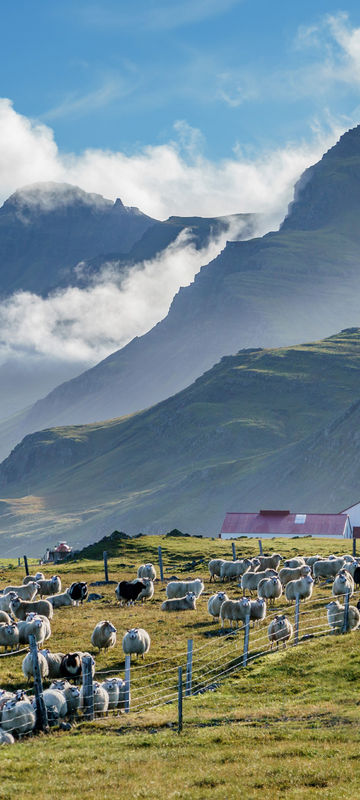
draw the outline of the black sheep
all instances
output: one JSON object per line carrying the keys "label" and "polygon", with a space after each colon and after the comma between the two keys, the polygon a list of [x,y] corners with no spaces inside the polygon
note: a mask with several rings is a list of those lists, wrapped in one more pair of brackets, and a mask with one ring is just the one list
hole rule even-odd
{"label": "black sheep", "polygon": [[139,579],[132,582],[128,581],[120,581],[118,585],[115,590],[115,593],[119,601],[124,601],[128,603],[135,602],[145,587],[145,584],[143,580]]}
{"label": "black sheep", "polygon": [[88,588],[86,582],[73,582],[69,588],[68,593],[71,599],[78,604],[83,602],[88,596]]}
{"label": "black sheep", "polygon": [[358,587],[360,584],[360,566],[355,568],[353,578],[354,578],[354,582]]}

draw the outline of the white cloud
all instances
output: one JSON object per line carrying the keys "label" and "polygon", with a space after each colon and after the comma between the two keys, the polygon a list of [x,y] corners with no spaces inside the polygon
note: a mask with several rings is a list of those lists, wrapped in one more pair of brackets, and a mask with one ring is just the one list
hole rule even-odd
{"label": "white cloud", "polygon": [[360,81],[360,28],[352,26],[347,13],[341,12],[337,14],[323,16],[318,24],[307,27],[301,26],[298,31],[295,43],[297,49],[307,48],[308,53],[311,48],[322,54],[318,60],[305,66],[292,74],[289,83],[297,87],[299,93],[311,95],[322,94],[334,89],[337,85],[351,89],[358,88]]}
{"label": "white cloud", "polygon": [[175,0],[149,3],[148,0],[137,0],[137,3],[127,6],[109,3],[90,3],[75,10],[86,24],[98,27],[111,27],[132,28],[140,26],[144,29],[157,31],[171,30],[198,23],[207,19],[222,15],[235,6],[240,4],[244,0],[180,0]]}

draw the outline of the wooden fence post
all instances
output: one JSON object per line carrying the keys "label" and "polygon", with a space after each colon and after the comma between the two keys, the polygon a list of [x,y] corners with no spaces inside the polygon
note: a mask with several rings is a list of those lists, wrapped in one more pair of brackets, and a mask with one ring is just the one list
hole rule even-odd
{"label": "wooden fence post", "polygon": [[20,568],[21,564],[21,560],[19,556],[18,558],[18,565]]}
{"label": "wooden fence post", "polygon": [[125,658],[125,713],[130,713],[130,689],[131,675],[130,671],[131,667],[131,655],[126,655]]}
{"label": "wooden fence post", "polygon": [[160,578],[162,582],[164,580],[163,575],[163,570],[162,553],[161,546],[159,546],[158,549],[158,557],[159,561],[160,577]]}
{"label": "wooden fence post", "polygon": [[108,582],[109,578],[108,577],[108,568],[107,551],[103,551],[104,572],[105,577],[105,581]]}
{"label": "wooden fence post", "polygon": [[344,607],[344,620],[342,633],[347,633],[348,629],[349,606],[350,595],[350,591],[348,589],[345,594]]}
{"label": "wooden fence post", "polygon": [[178,669],[178,733],[181,733],[183,726],[183,698],[182,675],[182,669],[181,665]]}
{"label": "wooden fence post", "polygon": [[259,554],[262,556],[263,555],[262,540],[260,539],[258,540],[259,548]]}
{"label": "wooden fence post", "polygon": [[29,574],[29,571],[27,557],[26,555],[23,556],[24,560],[24,564],[26,576],[30,575]]}
{"label": "wooden fence post", "polygon": [[43,691],[42,680],[39,666],[38,655],[38,649],[37,644],[33,635],[29,635],[29,642],[33,668],[34,682],[34,689],[36,705],[36,724],[35,726],[36,730],[47,731],[49,730],[47,710],[43,697]]}
{"label": "wooden fence post", "polygon": [[187,647],[187,654],[186,677],[186,683],[185,696],[187,697],[191,695],[192,685],[192,670],[193,648],[193,640],[188,638]]}
{"label": "wooden fence post", "polygon": [[353,557],[356,557],[356,539],[357,538],[353,537],[353,541],[352,550]]}
{"label": "wooden fence post", "polygon": [[299,594],[296,595],[295,608],[295,623],[294,640],[294,644],[297,645],[298,644],[299,636],[299,619],[300,599]]}
{"label": "wooden fence post", "polygon": [[84,717],[86,721],[92,721],[94,718],[94,701],[93,688],[92,665],[92,660],[91,656],[82,656],[82,674],[83,690],[84,712]]}
{"label": "wooden fence post", "polygon": [[244,639],[243,662],[243,667],[246,667],[248,658],[249,635],[250,629],[250,608],[249,608],[246,613],[245,626]]}
{"label": "wooden fence post", "polygon": [[235,543],[233,541],[232,544],[232,551],[233,561],[237,560],[236,559]]}

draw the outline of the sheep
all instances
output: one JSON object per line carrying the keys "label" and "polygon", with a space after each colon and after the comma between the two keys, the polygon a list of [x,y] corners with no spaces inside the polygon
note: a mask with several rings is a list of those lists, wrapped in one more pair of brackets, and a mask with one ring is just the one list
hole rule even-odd
{"label": "sheep", "polygon": [[41,579],[37,581],[38,587],[39,587],[38,592],[39,590],[40,597],[47,596],[51,596],[57,594],[61,592],[61,580],[59,576],[55,575],[48,579]]}
{"label": "sheep", "polygon": [[223,581],[226,579],[235,579],[239,578],[248,571],[250,570],[251,565],[251,561],[248,559],[242,559],[244,560],[228,561],[223,561],[220,568],[220,577]]}
{"label": "sheep", "polygon": [[86,582],[73,582],[67,591],[70,597],[74,602],[76,606],[82,605],[84,600],[88,597],[88,588]]}
{"label": "sheep", "polygon": [[82,674],[82,660],[83,656],[90,656],[92,663],[92,674],[95,675],[95,660],[88,652],[76,651],[78,652],[67,653],[62,659],[60,667],[60,676],[65,678],[69,678],[78,679]]}
{"label": "sheep", "polygon": [[14,623],[7,624],[6,622],[0,622],[0,646],[3,646],[6,652],[8,648],[11,650],[18,649],[19,645],[19,633],[17,625]]}
{"label": "sheep", "polygon": [[[339,601],[333,600],[326,605],[328,622],[329,626],[334,630],[331,631],[335,634],[337,632],[339,633],[343,630],[344,622],[345,607],[341,605]],[[359,628],[360,624],[360,613],[357,607],[349,605],[348,612],[348,630],[355,630]]]}
{"label": "sheep", "polygon": [[256,572],[256,571],[260,571],[260,562],[259,557],[255,557],[248,560],[252,561],[251,562],[251,571]]}
{"label": "sheep", "polygon": [[[355,575],[355,572],[360,566],[358,561],[355,560],[350,563],[351,562],[347,562],[344,566],[344,567],[351,575],[353,579]],[[355,583],[360,583],[360,581],[355,581]],[[359,578],[360,576],[360,572],[358,576]]]}
{"label": "sheep", "polygon": [[19,644],[28,644],[30,635],[34,636],[35,640],[38,644],[42,644],[46,638],[46,628],[43,621],[41,617],[36,616],[33,618],[27,619],[24,621],[18,621],[17,625],[19,634]]}
{"label": "sheep", "polygon": [[147,578],[151,580],[151,581],[155,581],[156,579],[156,571],[154,565],[151,563],[141,564],[137,571],[137,577],[140,578]]}
{"label": "sheep", "polygon": [[2,689],[0,689],[0,721],[1,719],[1,712],[7,700],[15,698],[15,694],[6,690]]}
{"label": "sheep", "polygon": [[118,706],[119,698],[119,684],[117,678],[108,678],[100,684],[105,689],[109,696],[108,710],[116,710]]}
{"label": "sheep", "polygon": [[243,575],[241,579],[241,588],[243,589],[243,593],[245,596],[245,590],[251,594],[253,591],[257,591],[258,585],[263,578],[273,577],[277,577],[277,571],[270,569],[264,571],[252,572],[248,572]]}
{"label": "sheep", "polygon": [[266,614],[266,603],[265,599],[261,598],[257,598],[256,600],[250,600],[250,618],[254,623],[259,622],[259,623],[265,618]]}
{"label": "sheep", "polygon": [[154,594],[154,585],[153,581],[149,578],[143,577],[142,580],[144,584],[144,588],[143,589],[138,596],[137,599],[142,601],[147,599],[151,600]]}
{"label": "sheep", "polygon": [[127,603],[128,605],[134,603],[139,597],[139,596],[146,586],[143,580],[139,579],[132,582],[128,581],[120,581],[115,589],[115,593],[117,598],[122,606],[123,601]]}
{"label": "sheep", "polygon": [[14,738],[10,732],[7,732],[0,728],[0,745],[14,744],[15,743],[15,739]]}
{"label": "sheep", "polygon": [[[29,681],[32,676],[34,675],[33,670],[33,666],[32,655],[30,651],[24,658],[22,662],[22,670],[25,678]],[[40,651],[38,653],[38,660],[40,672],[42,678],[46,678],[48,676],[49,672],[48,664],[46,659]]]}
{"label": "sheep", "polygon": [[283,591],[282,586],[280,579],[275,577],[268,578],[262,579],[258,585],[258,595],[259,597],[269,601],[269,605],[274,605],[277,598],[281,597]]}
{"label": "sheep", "polygon": [[168,599],[178,598],[182,598],[190,592],[194,592],[196,599],[200,596],[204,589],[204,585],[201,579],[197,578],[197,579],[185,581],[171,581],[167,584],[166,589],[166,595]]}
{"label": "sheep", "polygon": [[46,659],[48,666],[48,675],[49,679],[57,679],[61,677],[61,665],[65,654],[60,652],[52,653],[46,648],[40,651]]}
{"label": "sheep", "polygon": [[[102,685],[98,682],[94,680],[93,685],[94,711],[95,714],[106,714],[108,710],[109,702],[109,696],[107,692]],[[84,710],[84,690],[83,685],[80,690],[80,700],[79,705],[80,709]]]}
{"label": "sheep", "polygon": [[302,566],[292,568],[288,567],[284,567],[280,570],[279,574],[279,578],[283,587],[285,587],[289,582],[293,580],[297,580],[301,578],[311,574],[311,567],[308,565],[300,565]]}
{"label": "sheep", "polygon": [[38,592],[38,584],[34,580],[25,585],[15,586],[9,586],[4,589],[4,596],[10,592],[15,592],[17,596],[21,599],[25,601],[32,601]]}
{"label": "sheep", "polygon": [[[120,678],[114,678],[117,682],[119,690],[119,694],[118,703],[117,707],[119,711],[121,710],[125,710],[126,698],[126,684],[124,680]],[[131,698],[130,695],[130,690],[129,692],[129,703]]]}
{"label": "sheep", "polygon": [[5,595],[0,595],[0,610],[4,611],[9,614],[11,613],[11,603],[17,596],[15,592],[10,592]]}
{"label": "sheep", "polygon": [[291,569],[303,566],[305,565],[305,559],[302,557],[294,557],[284,561],[284,567],[291,568]]}
{"label": "sheep", "polygon": [[50,688],[43,691],[43,697],[45,705],[48,708],[55,706],[57,713],[58,718],[64,718],[67,713],[67,702],[63,692],[58,689],[54,688]]}
{"label": "sheep", "polygon": [[278,570],[279,565],[283,557],[278,553],[274,553],[269,556],[265,556],[261,555],[256,558],[260,561],[259,570],[263,571],[263,570],[271,568],[271,569]]}
{"label": "sheep", "polygon": [[244,597],[239,600],[228,600],[222,603],[220,610],[221,627],[224,627],[224,623],[226,619],[235,624],[234,627],[237,628],[239,619],[244,623],[246,619],[246,615],[250,612],[250,600]]}
{"label": "sheep", "polygon": [[337,573],[332,586],[332,592],[333,596],[341,595],[349,592],[351,597],[354,592],[354,581],[350,573],[347,570],[343,569]]}
{"label": "sheep", "polygon": [[286,585],[285,590],[285,596],[289,603],[296,600],[297,596],[299,596],[300,600],[309,599],[312,594],[314,584],[314,580],[309,574],[299,579],[291,581]]}
{"label": "sheep", "polygon": [[65,592],[53,595],[48,597],[48,602],[54,607],[52,608],[57,608],[71,606],[75,605],[75,602],[71,598],[67,590]]}
{"label": "sheep", "polygon": [[71,716],[75,715],[79,707],[80,703],[80,690],[75,686],[65,679],[57,680],[52,682],[49,688],[51,689],[55,689],[63,693],[67,704],[67,714]]}
{"label": "sheep", "polygon": [[215,583],[215,576],[220,577],[220,572],[221,566],[224,560],[220,558],[216,558],[218,559],[211,559],[208,564],[208,566],[210,577],[210,583],[212,579]]}
{"label": "sheep", "polygon": [[276,643],[276,648],[277,650],[281,641],[285,650],[286,646],[286,642],[293,636],[293,626],[284,614],[280,616],[276,615],[270,623],[268,627],[268,636],[270,643],[270,650]]}
{"label": "sheep", "polygon": [[358,564],[354,570],[353,575],[355,585],[358,586],[360,585],[360,567]]}
{"label": "sheep", "polygon": [[311,567],[311,570],[315,562],[319,560],[323,560],[321,556],[320,555],[317,555],[313,556],[307,557],[303,560],[305,560],[305,564]]}
{"label": "sheep", "polygon": [[317,578],[331,578],[329,577],[335,578],[338,571],[344,567],[344,562],[343,558],[330,558],[315,562],[313,566],[313,573],[315,582]]}
{"label": "sheep", "polygon": [[1,611],[0,609],[0,622],[5,622],[3,623],[9,624],[11,623],[11,619],[9,615],[4,611]]}
{"label": "sheep", "polygon": [[33,602],[22,601],[16,596],[10,604],[10,610],[18,619],[25,620],[30,611],[40,615],[45,616],[50,620],[53,616],[53,607],[47,600],[31,601]]}
{"label": "sheep", "polygon": [[229,598],[225,592],[220,591],[211,596],[208,601],[208,610],[209,614],[213,616],[213,621],[219,617],[220,611],[221,606],[224,601],[229,600]]}
{"label": "sheep", "polygon": [[184,597],[176,598],[172,598],[164,601],[161,606],[160,609],[167,612],[174,612],[192,610],[196,610],[196,597],[194,592],[188,592]]}
{"label": "sheep", "polygon": [[93,646],[97,648],[101,651],[101,649],[107,649],[115,646],[116,642],[116,634],[117,630],[113,624],[108,620],[101,620],[95,627],[91,636],[91,642]]}
{"label": "sheep", "polygon": [[135,654],[137,658],[140,653],[144,659],[144,655],[149,651],[151,642],[150,637],[146,630],[139,628],[132,628],[125,633],[122,642],[123,651],[125,655],[130,655]]}
{"label": "sheep", "polygon": [[30,732],[34,729],[36,720],[35,712],[31,704],[28,700],[16,701],[16,699],[9,699],[6,702],[2,711],[1,720],[1,728],[7,732],[15,733],[20,736]]}
{"label": "sheep", "polygon": [[28,583],[32,581],[36,582],[39,580],[45,580],[45,576],[42,572],[38,572],[33,576],[29,575],[25,576],[22,583],[25,585]]}

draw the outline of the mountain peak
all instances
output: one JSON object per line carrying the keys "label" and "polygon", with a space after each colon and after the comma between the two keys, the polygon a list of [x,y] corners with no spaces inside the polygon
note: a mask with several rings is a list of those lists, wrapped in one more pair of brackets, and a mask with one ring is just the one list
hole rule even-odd
{"label": "mountain peak", "polygon": [[113,201],[106,199],[100,194],[86,192],[79,187],[68,183],[46,182],[39,182],[24,186],[15,191],[5,202],[3,206],[3,210],[14,211],[35,211],[50,212],[60,208],[65,208],[71,206],[88,206],[95,207],[99,210],[107,210],[113,206]]}

